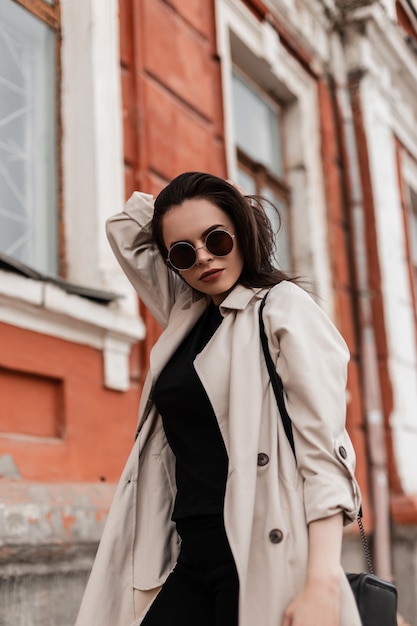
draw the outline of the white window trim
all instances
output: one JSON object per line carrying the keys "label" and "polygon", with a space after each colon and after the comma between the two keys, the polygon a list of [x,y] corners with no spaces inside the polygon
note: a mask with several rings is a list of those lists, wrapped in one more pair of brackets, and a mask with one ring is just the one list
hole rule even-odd
{"label": "white window trim", "polygon": [[[404,219],[398,179],[395,136],[415,158],[417,154],[417,134],[416,130],[417,110],[417,74],[415,60],[405,44],[397,26],[389,21],[381,9],[372,4],[362,15],[367,30],[355,30],[347,43],[346,56],[350,73],[359,69],[364,74],[360,84],[360,95],[372,183],[378,254],[381,276],[381,286],[388,351],[388,366],[394,401],[390,419],[396,463],[404,493],[417,493],[417,462],[415,452],[417,441],[417,389],[415,383],[417,372],[417,353],[413,303],[408,264],[405,253]],[[410,163],[404,158],[402,175],[410,175]]]}
{"label": "white window trim", "polygon": [[[262,59],[263,72],[268,75],[268,82],[276,85],[277,91],[284,88],[288,102],[286,109],[285,132],[298,135],[299,139],[296,150],[286,142],[288,147],[286,157],[289,169],[288,182],[293,191],[291,205],[294,259],[297,272],[315,283],[315,289],[320,298],[320,303],[330,316],[334,316],[331,265],[327,244],[328,232],[321,154],[317,84],[302,68],[281,44],[277,33],[268,22],[259,22],[242,3],[235,0],[216,0],[216,11],[218,48],[222,63],[222,80],[225,120],[226,155],[229,178],[235,179],[237,170],[233,120],[231,75],[233,63],[231,37],[231,32],[253,56]],[[295,185],[301,177],[304,185]]]}
{"label": "white window trim", "polygon": [[329,54],[329,40],[328,36],[329,28],[329,15],[336,15],[340,10],[334,0],[264,0],[265,5],[272,15],[276,15],[282,24],[291,32],[304,39],[304,45],[306,50],[317,55],[322,59],[327,59]]}
{"label": "white window trim", "polygon": [[122,210],[124,203],[124,176],[122,110],[120,68],[118,0],[61,0],[62,36],[61,56],[62,64],[61,98],[62,102],[62,127],[63,195],[66,257],[69,282],[115,292],[122,297],[112,305],[100,305],[75,295],[70,295],[54,285],[22,277],[13,273],[0,271],[0,321],[16,326],[96,348],[103,352],[105,387],[126,391],[130,385],[129,357],[132,344],[145,337],[145,327],[139,316],[137,295],[120,268],[106,239],[105,222],[108,217]]}
{"label": "white window trim", "polygon": [[62,90],[64,213],[68,278],[71,282],[94,287],[108,288],[118,291],[122,288],[126,301],[123,308],[130,306],[137,310],[132,297],[133,290],[127,287],[127,280],[119,284],[121,272],[106,239],[104,225],[108,217],[122,210],[124,203],[124,178],[122,110],[120,71],[118,0],[61,0],[62,30]]}

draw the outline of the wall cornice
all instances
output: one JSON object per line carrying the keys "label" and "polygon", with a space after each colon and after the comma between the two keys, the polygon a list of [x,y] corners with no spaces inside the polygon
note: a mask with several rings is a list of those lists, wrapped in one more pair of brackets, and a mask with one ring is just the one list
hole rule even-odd
{"label": "wall cornice", "polygon": [[15,326],[95,348],[103,352],[104,364],[104,384],[106,388],[126,391],[130,386],[129,358],[132,345],[145,337],[145,326],[140,318],[123,313],[117,304],[101,305],[79,296],[67,293],[55,285],[35,280],[0,270],[0,321]]}
{"label": "wall cornice", "polygon": [[374,74],[380,74],[383,68],[395,76],[396,82],[405,86],[417,95],[417,55],[407,42],[405,37],[396,22],[391,20],[379,4],[373,3],[367,6],[363,6],[347,13],[343,13],[335,23],[335,28],[341,32],[344,36],[346,52],[347,68],[349,72],[370,72]]}

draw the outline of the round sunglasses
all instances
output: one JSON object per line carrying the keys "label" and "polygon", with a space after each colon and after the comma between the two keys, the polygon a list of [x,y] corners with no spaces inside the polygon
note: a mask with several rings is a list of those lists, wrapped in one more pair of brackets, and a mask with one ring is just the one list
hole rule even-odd
{"label": "round sunglasses", "polygon": [[222,257],[228,255],[233,249],[235,235],[221,229],[217,229],[210,232],[205,238],[204,245],[197,248],[190,243],[186,242],[176,242],[170,249],[168,255],[168,261],[173,268],[179,271],[184,271],[192,268],[197,263],[197,251],[205,247],[209,253],[217,257]]}

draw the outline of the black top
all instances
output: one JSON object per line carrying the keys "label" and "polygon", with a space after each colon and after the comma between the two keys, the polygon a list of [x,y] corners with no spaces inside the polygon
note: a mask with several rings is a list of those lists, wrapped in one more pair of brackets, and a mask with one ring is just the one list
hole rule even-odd
{"label": "black top", "polygon": [[223,319],[215,304],[211,304],[178,348],[161,373],[156,382],[153,397],[156,407],[161,415],[167,440],[176,458],[176,473],[177,495],[172,516],[173,520],[198,515],[223,514],[224,497],[228,466],[228,460],[225,447],[215,415],[208,397],[194,369],[193,362],[198,353],[202,351],[217,330]]}

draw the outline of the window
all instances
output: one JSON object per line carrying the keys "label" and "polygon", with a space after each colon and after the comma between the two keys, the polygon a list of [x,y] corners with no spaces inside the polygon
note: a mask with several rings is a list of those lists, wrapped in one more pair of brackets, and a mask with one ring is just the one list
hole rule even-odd
{"label": "window", "polygon": [[237,182],[250,193],[265,196],[278,208],[280,218],[271,207],[267,211],[276,236],[275,264],[284,271],[292,269],[290,246],[289,190],[284,180],[283,149],[280,124],[281,111],[279,105],[255,85],[239,69],[235,68],[232,78],[234,130],[238,164]]}
{"label": "window", "polygon": [[408,217],[409,247],[409,258],[413,275],[414,289],[417,296],[417,191],[410,186],[406,186],[405,193],[406,191],[406,202]]}
{"label": "window", "polygon": [[55,0],[3,0],[0,4],[0,252],[10,256],[43,272],[53,274],[58,272],[58,219],[57,180],[58,176],[56,84],[57,66],[57,46],[59,26],[59,8]]}
{"label": "window", "polygon": [[401,143],[397,140],[396,144],[397,156],[397,167],[401,204],[404,222],[405,246],[405,260],[407,264],[410,282],[410,287],[414,310],[414,314],[417,318],[417,162],[413,156],[407,151]]}

